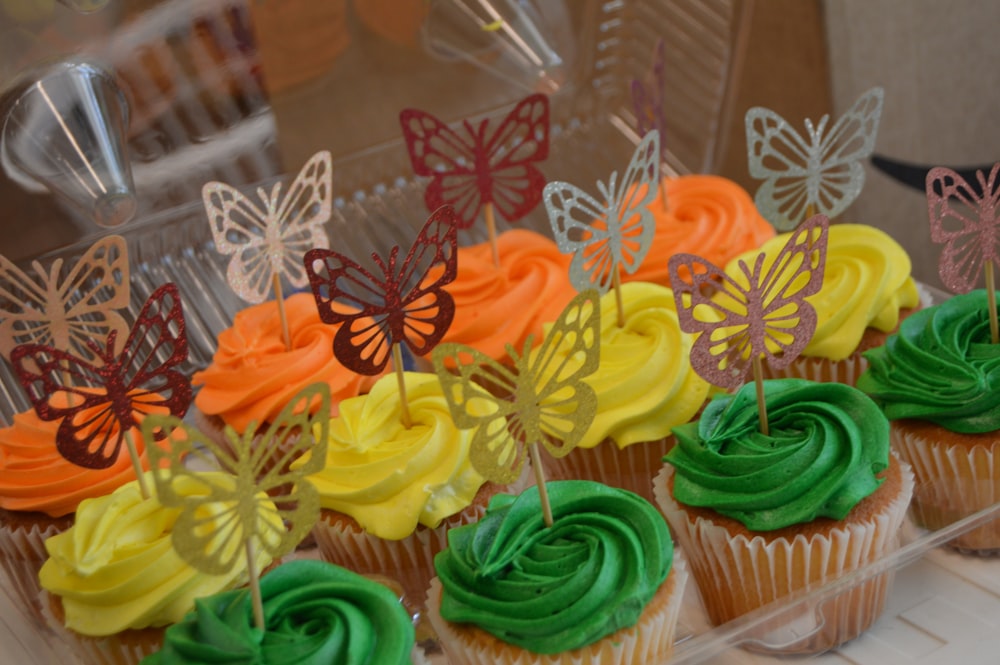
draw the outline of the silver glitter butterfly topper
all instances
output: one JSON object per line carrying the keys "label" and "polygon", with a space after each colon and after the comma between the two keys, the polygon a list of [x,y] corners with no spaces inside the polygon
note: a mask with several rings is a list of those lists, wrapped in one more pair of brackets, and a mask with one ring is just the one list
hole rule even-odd
{"label": "silver glitter butterfly topper", "polygon": [[755,196],[755,203],[759,211],[779,231],[790,231],[804,220],[816,214],[836,217],[861,193],[865,177],[862,161],[873,152],[884,98],[883,88],[875,87],[862,94],[851,108],[827,130],[830,117],[825,114],[815,126],[809,118],[805,120],[805,136],[801,135],[785,120],[771,110],[761,107],[750,108],[745,117],[749,172],[752,177],[763,180]]}
{"label": "silver glitter butterfly topper", "polygon": [[620,282],[620,269],[630,274],[636,271],[648,252],[654,235],[655,223],[648,206],[655,199],[659,182],[659,131],[653,130],[647,133],[636,149],[623,178],[619,183],[617,171],[612,173],[607,184],[596,183],[603,201],[596,200],[586,192],[567,182],[549,182],[544,189],[544,200],[559,250],[573,255],[569,271],[570,282],[579,292],[593,288],[603,294]]}

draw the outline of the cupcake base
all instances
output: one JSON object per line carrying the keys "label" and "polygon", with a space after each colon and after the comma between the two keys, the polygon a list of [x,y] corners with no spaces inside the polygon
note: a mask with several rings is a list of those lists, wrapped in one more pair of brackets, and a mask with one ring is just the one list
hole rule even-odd
{"label": "cupcake base", "polygon": [[7,576],[6,589],[12,592],[12,598],[30,619],[40,624],[44,623],[39,600],[40,587],[37,574],[48,557],[44,544],[46,539],[69,528],[73,523],[73,515],[56,518],[40,513],[23,513],[0,509],[0,567]]}
{"label": "cupcake base", "polygon": [[39,600],[46,623],[79,657],[81,661],[90,665],[138,665],[143,659],[159,650],[162,646],[165,628],[151,628],[127,630],[112,635],[98,637],[83,635],[67,628],[64,623],[64,616],[62,602],[58,596],[42,591]]}
{"label": "cupcake base", "polygon": [[[1000,502],[1000,434],[994,432],[983,434],[958,434],[931,423],[905,419],[892,422],[890,436],[891,444],[901,457],[912,466],[917,482],[910,513],[917,525],[933,530],[945,527],[956,521]],[[962,534],[948,543],[962,552],[984,555],[1000,555],[1000,518]]]}
{"label": "cupcake base", "polygon": [[674,561],[670,573],[644,610],[636,625],[621,629],[590,645],[560,654],[542,655],[508,644],[475,626],[448,622],[440,616],[441,585],[436,576],[431,582],[427,598],[428,616],[439,638],[440,643],[451,665],[605,665],[666,663],[672,653],[676,626],[687,578],[687,570],[683,557],[675,550]]}
{"label": "cupcake base", "polygon": [[487,482],[480,489],[473,501],[467,508],[443,521],[433,529],[419,524],[414,533],[400,540],[390,540],[367,533],[351,516],[323,508],[313,532],[322,559],[364,575],[386,575],[399,581],[403,587],[405,600],[409,606],[422,606],[430,580],[434,575],[433,560],[435,555],[447,546],[447,531],[453,528],[478,521],[484,513],[491,497],[502,490],[502,486]]}
{"label": "cupcake base", "polygon": [[558,458],[546,455],[544,459],[547,477],[553,480],[591,480],[634,492],[655,505],[655,498],[653,494],[653,479],[663,465],[663,457],[673,446],[675,441],[673,435],[659,440],[637,443],[620,448],[613,440],[607,439],[592,448],[577,447],[564,457]]}
{"label": "cupcake base", "polygon": [[[686,506],[673,499],[673,468],[667,465],[656,478],[655,489],[657,500],[680,544],[688,556],[708,618],[718,626],[794,592],[823,585],[858,568],[877,561],[898,547],[900,530],[915,485],[910,467],[893,456],[881,487],[859,503],[843,521],[820,518],[809,523],[768,532],[750,532],[740,523],[708,509]],[[869,628],[883,611],[894,571],[890,571],[834,596],[818,607],[815,617],[803,618],[811,624],[797,627],[797,635],[774,646],[761,646],[759,650],[777,654],[806,654],[823,652],[856,637]],[[788,621],[782,620],[775,625],[760,625],[761,634],[782,630]]]}

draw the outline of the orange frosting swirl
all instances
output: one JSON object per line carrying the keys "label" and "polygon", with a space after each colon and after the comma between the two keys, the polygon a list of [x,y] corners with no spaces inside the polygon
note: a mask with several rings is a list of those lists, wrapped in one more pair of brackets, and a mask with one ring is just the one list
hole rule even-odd
{"label": "orange frosting swirl", "polygon": [[361,376],[347,369],[334,357],[332,347],[338,326],[322,323],[312,293],[297,293],[285,299],[284,306],[291,339],[291,351],[285,349],[276,302],[270,301],[244,309],[236,314],[232,327],[219,334],[217,350],[209,367],[193,376],[193,384],[200,387],[194,403],[203,414],[220,416],[225,423],[242,433],[253,421],[259,425],[272,420],[304,386],[324,380],[330,387],[332,415],[337,415],[336,405],[342,400],[365,392],[377,377]]}
{"label": "orange frosting swirl", "polygon": [[[774,229],[758,212],[749,194],[733,181],[715,175],[685,175],[673,178],[664,178],[656,198],[648,207],[655,217],[655,234],[650,251],[636,272],[630,275],[623,274],[623,281],[644,281],[657,283],[669,287],[668,262],[671,256],[678,253],[694,253],[721,267],[736,255],[757,247],[776,234]],[[664,208],[662,198],[665,190],[668,205]]]}
{"label": "orange frosting swirl", "polygon": [[533,335],[535,345],[542,341],[542,323],[554,321],[577,292],[569,282],[568,269],[571,257],[560,252],[554,241],[540,234],[522,229],[513,229],[498,235],[500,268],[495,267],[489,242],[459,249],[457,278],[445,288],[455,299],[455,317],[443,341],[461,343],[472,347],[499,361],[506,357],[505,344],[511,344],[520,352],[528,335]]}
{"label": "orange frosting swirl", "polygon": [[[13,425],[0,430],[0,508],[12,511],[41,512],[55,518],[74,513],[82,500],[109,494],[126,483],[136,479],[129,455],[123,447],[115,463],[105,469],[91,469],[78,466],[65,459],[55,448],[56,434],[60,421],[42,421],[33,410],[15,415]],[[134,431],[134,440],[144,467],[147,468],[143,443],[138,431]],[[66,393],[56,393],[50,398],[54,405],[59,407],[66,406]]]}

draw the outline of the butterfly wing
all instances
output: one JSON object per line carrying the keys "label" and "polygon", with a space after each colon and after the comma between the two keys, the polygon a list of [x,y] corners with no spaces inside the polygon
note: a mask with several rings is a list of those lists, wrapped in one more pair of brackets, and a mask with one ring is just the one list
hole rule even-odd
{"label": "butterfly wing", "polygon": [[850,204],[860,191],[864,180],[864,171],[860,162],[873,151],[882,106],[883,94],[881,88],[875,88],[863,94],[824,136],[823,132],[828,118],[822,119],[816,129],[808,121],[809,137],[805,139],[783,119],[772,111],[758,107],[750,109],[746,116],[749,171],[752,177],[764,180],[755,196],[755,203],[762,214],[779,230],[788,231],[812,214],[838,215]]}
{"label": "butterfly wing", "polygon": [[657,131],[661,140],[661,159],[664,158],[662,147],[666,123],[663,106],[665,51],[665,44],[661,38],[655,48],[651,71],[645,80],[634,79],[631,84],[631,95],[634,113],[636,117],[636,125],[637,133],[642,136],[653,130]]}
{"label": "butterfly wing", "polygon": [[597,397],[592,387],[581,380],[598,369],[600,333],[600,301],[596,290],[587,290],[574,297],[560,315],[537,350],[529,354],[526,346],[525,355],[517,361],[519,384],[515,407],[517,415],[512,424],[515,436],[523,436],[526,443],[540,443],[555,457],[563,457],[576,447],[590,426],[597,411]]}
{"label": "butterfly wing", "polygon": [[470,460],[474,468],[484,477],[494,482],[505,484],[512,482],[520,476],[526,456],[523,440],[512,435],[508,420],[514,413],[515,406],[510,397],[517,393],[518,379],[511,371],[480,352],[460,344],[443,343],[432,350],[432,359],[455,425],[461,429],[476,428],[470,447]]}
{"label": "butterfly wing", "polygon": [[945,244],[939,259],[939,273],[945,286],[956,292],[965,293],[974,289],[987,262],[1000,268],[1000,255],[997,250],[1000,239],[1000,186],[997,179],[1000,164],[996,164],[985,179],[983,172],[978,172],[979,184],[978,189],[966,181],[955,171],[942,167],[933,168],[927,175],[926,189],[932,241]]}
{"label": "butterfly wing", "polygon": [[669,272],[675,298],[680,326],[686,332],[699,335],[692,346],[691,363],[697,373],[712,384],[731,389],[741,386],[750,370],[753,358],[762,356],[775,368],[785,367],[800,353],[811,337],[816,325],[816,311],[804,298],[817,293],[824,277],[828,218],[817,216],[804,223],[789,239],[769,268],[764,271],[764,256],[759,254],[753,266],[740,261],[735,278],[710,262],[691,254],[677,254],[669,260]]}
{"label": "butterfly wing", "polygon": [[267,299],[271,291],[274,274],[284,275],[294,287],[303,288],[307,281],[301,263],[304,252],[311,247],[329,247],[328,239],[322,227],[330,217],[332,189],[330,154],[324,151],[312,157],[297,176],[285,198],[279,204],[280,185],[276,185],[269,194],[261,188],[257,191],[263,207],[259,206],[230,185],[217,182],[207,183],[202,190],[203,200],[217,251],[231,257],[227,269],[227,279],[234,292],[247,302],[260,303]]}
{"label": "butterfly wing", "polygon": [[578,291],[593,288],[604,294],[611,287],[616,270],[624,269],[628,273],[635,272],[649,250],[655,229],[653,217],[647,206],[655,197],[658,183],[659,141],[657,132],[651,132],[639,143],[620,186],[616,189],[617,174],[612,174],[608,189],[599,183],[607,202],[602,204],[570,183],[552,182],[545,186],[544,199],[556,242],[561,251],[572,254],[569,280]]}
{"label": "butterfly wing", "polygon": [[14,347],[21,344],[40,344],[71,351],[82,358],[93,361],[95,356],[85,341],[94,338],[105,339],[112,330],[121,338],[127,334],[128,326],[117,310],[127,307],[129,299],[128,260],[125,240],[119,236],[108,236],[97,241],[81,256],[62,282],[56,283],[61,262],[53,263],[52,272],[47,276],[38,264],[33,265],[41,280],[31,278],[5,257],[0,256],[0,354],[9,359]]}
{"label": "butterfly wing", "polygon": [[482,158],[482,148],[474,130],[469,124],[465,123],[456,131],[428,113],[415,109],[404,109],[400,114],[400,122],[414,172],[418,176],[427,176],[431,178],[425,191],[425,200],[428,210],[435,210],[446,204],[454,208],[460,221],[459,229],[472,227],[486,201],[477,177],[479,162]]}
{"label": "butterfly wing", "polygon": [[533,165],[544,160],[548,157],[550,119],[548,97],[543,94],[534,94],[520,101],[502,121],[484,144],[484,157],[489,175],[489,191],[482,193],[483,203],[493,203],[501,216],[509,222],[520,220],[539,204],[546,181],[541,171]]}

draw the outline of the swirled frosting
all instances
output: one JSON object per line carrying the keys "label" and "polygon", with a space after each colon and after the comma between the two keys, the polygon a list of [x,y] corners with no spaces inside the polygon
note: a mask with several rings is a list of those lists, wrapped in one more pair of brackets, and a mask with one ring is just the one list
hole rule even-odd
{"label": "swirled frosting", "polygon": [[325,381],[331,388],[331,408],[335,414],[338,402],[363,392],[373,379],[345,369],[333,355],[332,346],[338,327],[321,322],[313,295],[299,292],[285,299],[284,306],[291,339],[291,352],[285,349],[276,302],[272,300],[240,311],[235,315],[232,327],[219,334],[217,350],[209,367],[193,376],[192,384],[200,387],[194,402],[202,413],[217,416],[240,433],[253,421],[260,425],[275,418],[301,388],[316,381]]}
{"label": "swirled frosting", "polygon": [[[154,497],[143,499],[137,482],[131,481],[110,494],[80,502],[72,528],[45,540],[49,557],[38,574],[42,588],[62,599],[66,627],[84,635],[99,636],[114,634],[127,629],[161,626],[179,621],[194,607],[194,600],[247,582],[246,564],[242,557],[237,557],[235,567],[226,575],[209,575],[199,572],[181,559],[172,545],[171,531],[181,509],[165,507]],[[174,480],[174,490],[183,495],[202,495],[207,491],[205,483],[183,477]],[[261,551],[257,558],[258,570],[268,566],[271,558]],[[281,528],[280,518],[276,510],[262,518]],[[233,480],[233,476],[217,473],[220,483]],[[146,484],[155,492],[154,479],[147,473]],[[206,505],[204,517],[218,512]]]}
{"label": "swirled frosting", "polygon": [[[759,214],[750,195],[735,182],[718,176],[695,174],[663,179],[656,198],[648,207],[655,217],[655,234],[649,253],[636,272],[630,275],[623,274],[623,281],[644,281],[669,286],[668,259],[675,253],[693,253],[721,266],[735,256],[759,246],[774,235],[773,227]],[[662,197],[666,193],[666,207]]]}
{"label": "swirled frosting", "polygon": [[670,571],[674,550],[664,518],[649,502],[630,492],[589,481],[551,481],[547,485],[554,523],[550,528],[544,525],[537,486],[532,486],[518,496],[499,494],[492,499],[484,517],[477,523],[449,530],[449,547],[435,557],[435,567],[442,585],[441,616],[448,621],[473,624],[503,641],[542,654],[563,652],[588,645],[622,628],[633,626]]}
{"label": "swirled frosting", "polygon": [[322,506],[350,516],[372,535],[396,541],[412,534],[418,523],[433,528],[446,518],[469,506],[485,480],[473,468],[469,459],[469,448],[475,429],[460,430],[453,423],[447,403],[436,375],[406,372],[404,376],[407,402],[412,425],[409,429],[402,424],[399,392],[395,375],[384,377],[375,384],[369,394],[345,400],[341,405],[340,414],[331,420],[326,463],[323,470],[309,478],[319,492]]}
{"label": "swirled frosting", "polygon": [[699,421],[673,429],[678,443],[664,459],[675,467],[674,496],[679,502],[696,507],[706,507],[738,521],[752,531],[767,531],[812,521],[819,516],[842,520],[859,501],[876,490],[882,481],[875,476],[889,466],[889,424],[877,405],[859,390],[844,384],[811,382],[794,378],[764,381],[769,434],[761,434],[754,384],[747,384],[734,395],[718,396],[708,405]]}
{"label": "swirled frosting", "polygon": [[910,418],[932,422],[954,432],[969,434],[1000,430],[1000,345],[991,344],[987,299],[985,289],[948,299],[939,305],[918,311],[903,321],[897,334],[889,336],[884,346],[864,352],[870,368],[858,379],[858,387],[879,403],[890,420]]}
{"label": "swirled frosting", "polygon": [[[817,325],[811,340],[801,355],[838,361],[846,358],[857,349],[867,327],[890,333],[899,324],[901,308],[915,308],[919,303],[919,294],[910,273],[911,265],[908,255],[889,235],[874,227],[858,224],[834,224],[829,227],[829,234],[824,281],[820,291],[806,299],[817,311]],[[791,234],[781,234],[763,245],[759,250],[749,252],[733,260],[725,269],[728,274],[735,277],[741,275],[737,268],[737,261],[742,260],[751,266],[758,253],[766,254],[765,269],[770,268]]]}
{"label": "swirled frosting", "polygon": [[414,641],[414,631],[410,618],[394,593],[384,586],[335,565],[313,560],[298,560],[280,565],[261,579],[261,592],[266,628],[262,633],[253,624],[250,594],[246,589],[233,590],[197,600],[195,610],[165,632],[163,649],[142,661],[146,665],[216,665],[222,663],[237,665],[401,665],[408,664]]}
{"label": "swirled frosting", "polygon": [[[123,450],[114,463],[106,469],[90,469],[78,466],[68,461],[57,451],[55,443],[59,421],[42,421],[33,409],[14,416],[12,425],[0,430],[0,508],[15,511],[35,511],[58,517],[74,512],[82,500],[107,494],[136,477],[129,455]],[[67,393],[56,393],[50,397],[54,407],[68,406]],[[142,436],[135,436],[135,442],[143,465],[147,468]],[[138,420],[142,414],[136,414]]]}
{"label": "swirled frosting", "polygon": [[[596,372],[582,379],[596,391],[598,403],[594,421],[578,445],[589,449],[609,437],[621,448],[634,443],[656,440],[669,436],[673,427],[690,421],[702,406],[709,394],[710,385],[693,371],[689,358],[693,338],[679,328],[674,297],[668,288],[651,283],[632,282],[621,285],[621,293],[625,314],[625,327],[618,327],[616,297],[612,290],[601,298],[600,364]],[[564,353],[554,355],[547,367],[554,372],[565,357]]]}
{"label": "swirled frosting", "polygon": [[541,341],[543,323],[554,321],[576,293],[567,278],[571,256],[562,254],[551,239],[525,229],[513,229],[500,234],[497,241],[501,267],[495,266],[489,243],[459,248],[457,278],[445,288],[455,299],[455,316],[443,340],[468,345],[497,360],[506,358],[505,344],[510,344],[521,350],[528,335],[534,335],[535,344]]}

